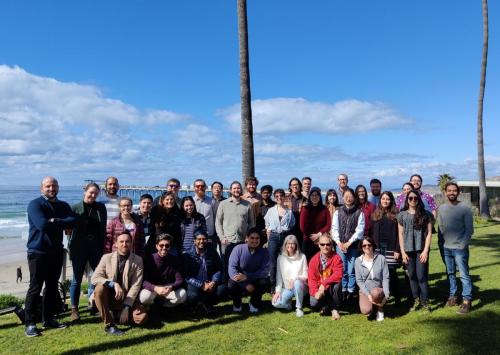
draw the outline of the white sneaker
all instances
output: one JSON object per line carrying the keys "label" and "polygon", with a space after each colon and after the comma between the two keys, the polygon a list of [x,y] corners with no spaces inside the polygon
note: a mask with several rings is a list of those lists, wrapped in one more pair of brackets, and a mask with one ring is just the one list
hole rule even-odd
{"label": "white sneaker", "polygon": [[237,313],[241,313],[242,311],[242,307],[240,306],[241,307],[237,307],[233,305],[233,312]]}
{"label": "white sneaker", "polygon": [[378,311],[377,310],[376,321],[380,322],[383,321],[384,321],[384,312]]}
{"label": "white sneaker", "polygon": [[304,315],[304,313],[302,309],[297,308],[296,311],[296,316],[299,317],[303,317]]}
{"label": "white sneaker", "polygon": [[250,303],[249,304],[249,312],[255,314],[259,312],[259,309],[255,307]]}

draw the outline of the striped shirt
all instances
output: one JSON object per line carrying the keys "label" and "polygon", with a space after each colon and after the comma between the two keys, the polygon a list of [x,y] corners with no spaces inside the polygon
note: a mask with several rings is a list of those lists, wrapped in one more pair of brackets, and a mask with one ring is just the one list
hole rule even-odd
{"label": "striped shirt", "polygon": [[114,197],[109,197],[111,196],[106,195],[106,199],[102,201],[104,204],[106,208],[107,212],[107,224],[109,224],[114,218],[118,217],[120,213],[118,201],[119,197],[118,196]]}

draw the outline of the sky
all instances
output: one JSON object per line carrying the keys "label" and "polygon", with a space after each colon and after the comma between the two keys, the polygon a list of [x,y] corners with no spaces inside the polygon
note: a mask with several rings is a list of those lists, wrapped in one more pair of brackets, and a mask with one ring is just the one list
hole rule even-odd
{"label": "sky", "polygon": [[[188,185],[197,177],[228,183],[241,178],[239,59],[236,0],[150,1],[8,1],[2,1],[0,15],[0,172],[3,184],[36,185],[46,174],[57,177],[61,185],[79,185],[86,179],[102,180],[111,174],[118,177],[121,184],[164,185],[167,179],[175,176]],[[460,180],[477,179],[476,123],[482,49],[482,1],[431,0],[411,1],[328,0],[318,1],[248,0],[249,49],[256,170],[260,182],[284,188],[292,176],[312,176],[314,186],[335,187],[338,173],[348,173],[351,185],[368,184],[371,178],[380,178],[386,188],[400,187],[414,172],[423,176],[425,184],[435,184],[439,174],[448,173]],[[490,37],[484,113],[484,136],[487,177],[500,175],[500,105],[500,3],[489,1]]]}

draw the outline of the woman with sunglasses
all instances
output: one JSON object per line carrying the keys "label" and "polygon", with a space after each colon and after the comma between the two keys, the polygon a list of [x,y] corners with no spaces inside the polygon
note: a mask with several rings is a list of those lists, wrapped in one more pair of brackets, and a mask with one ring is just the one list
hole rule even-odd
{"label": "woman with sunglasses", "polygon": [[336,251],[341,258],[344,266],[343,272],[342,285],[343,298],[349,301],[353,299],[356,285],[356,280],[354,267],[355,261],[358,256],[358,242],[363,239],[365,222],[364,215],[357,205],[354,191],[348,187],[343,194],[343,198],[344,204],[335,211],[332,224],[331,235],[336,244]]}
{"label": "woman with sunglasses", "polygon": [[295,223],[295,218],[291,209],[287,208],[285,204],[285,193],[283,189],[277,189],[274,193],[276,204],[268,210],[264,217],[265,223],[265,228],[268,240],[267,244],[270,258],[270,278],[271,286],[273,289],[276,282],[276,276],[277,260],[279,252],[284,242],[285,238],[291,231]]}
{"label": "woman with sunglasses", "polygon": [[418,191],[412,190],[407,194],[403,210],[397,215],[399,239],[403,263],[406,265],[414,304],[411,310],[416,310],[421,307],[428,312],[431,310],[428,301],[428,262],[432,233],[432,219],[426,211]]}
{"label": "woman with sunglasses", "polygon": [[318,243],[321,236],[328,233],[330,231],[332,219],[328,210],[322,203],[321,190],[317,187],[313,187],[310,192],[307,205],[302,207],[300,213],[300,227],[303,237],[303,251],[309,261],[319,250]]}
{"label": "woman with sunglasses", "polygon": [[115,242],[117,237],[121,235],[126,229],[132,237],[132,241],[130,251],[142,257],[144,256],[145,242],[144,227],[141,218],[132,212],[133,203],[131,198],[127,197],[119,197],[118,204],[120,212],[119,216],[115,218],[107,225],[106,232],[106,236],[104,246],[104,254],[112,252],[116,250]]}
{"label": "woman with sunglasses", "polygon": [[308,283],[310,298],[310,304],[313,309],[321,308],[320,315],[327,315],[331,313],[332,320],[340,320],[340,315],[338,310],[341,300],[340,293],[343,267],[342,260],[333,248],[333,240],[327,235],[322,235],[319,239],[320,252],[314,255],[309,264],[308,271]]}
{"label": "woman with sunglasses", "polygon": [[[80,319],[80,315],[78,310],[81,284],[87,262],[92,270],[96,268],[103,254],[104,239],[106,234],[107,212],[104,204],[96,201],[101,189],[93,182],[86,185],[83,196],[83,200],[72,207],[73,211],[79,216],[70,238],[68,248],[73,270],[73,277],[70,288],[71,310],[71,320],[75,321]],[[94,289],[93,285],[89,282],[88,289],[88,298],[90,299]],[[92,304],[89,304],[89,311],[93,310]]]}
{"label": "woman with sunglasses", "polygon": [[163,233],[167,233],[173,237],[172,244],[169,253],[175,255],[180,255],[182,249],[181,216],[181,212],[176,202],[175,195],[173,192],[165,192],[161,197],[158,205],[154,206],[151,212],[151,225],[154,226],[149,239],[147,249],[151,254],[156,252],[156,236]]}
{"label": "woman with sunglasses", "polygon": [[359,288],[359,305],[361,313],[371,318],[376,310],[376,321],[384,321],[384,316],[383,307],[387,301],[390,292],[389,287],[389,279],[390,279],[388,266],[385,257],[375,252],[376,246],[374,240],[370,237],[365,237],[361,244],[362,255],[356,259],[355,266],[356,281]]}
{"label": "woman with sunglasses", "polygon": [[186,197],[182,198],[180,211],[182,216],[180,227],[181,227],[182,249],[182,253],[189,252],[193,248],[194,238],[195,234],[201,233],[207,236],[207,227],[205,217],[201,214],[196,211],[195,203],[193,197],[189,196],[184,196]]}
{"label": "woman with sunglasses", "polygon": [[307,287],[307,279],[308,267],[306,257],[300,250],[297,239],[294,235],[288,235],[285,239],[279,256],[277,261],[276,282],[275,292],[272,299],[272,305],[277,308],[292,309],[292,299],[295,295],[296,303],[296,317],[303,317],[304,314],[302,308],[304,293]]}
{"label": "woman with sunglasses", "polygon": [[396,202],[396,206],[398,210],[402,210],[403,206],[404,208],[404,203],[407,195],[410,191],[414,189],[413,185],[409,182],[407,182],[402,185],[402,193],[397,197]]}
{"label": "woman with sunglasses", "polygon": [[339,206],[338,197],[337,193],[335,189],[329,189],[326,194],[325,202],[326,206],[328,209],[333,220],[333,217],[334,213]]}
{"label": "woman with sunglasses", "polygon": [[380,196],[378,206],[371,216],[372,224],[372,236],[375,243],[378,247],[377,251],[381,254],[385,256],[389,268],[390,280],[390,293],[394,296],[396,304],[400,304],[401,295],[399,289],[399,281],[397,273],[397,268],[401,266],[400,251],[397,216],[399,210],[395,207],[395,200],[391,191],[384,191]]}

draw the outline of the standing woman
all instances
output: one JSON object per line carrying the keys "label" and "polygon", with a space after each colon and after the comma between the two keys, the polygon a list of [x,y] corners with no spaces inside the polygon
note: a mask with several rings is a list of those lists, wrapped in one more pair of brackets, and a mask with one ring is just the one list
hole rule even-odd
{"label": "standing woman", "polygon": [[197,234],[202,233],[203,235],[207,235],[207,229],[205,217],[201,214],[197,212],[194,200],[191,196],[186,196],[182,199],[181,206],[181,217],[182,217],[180,226],[181,228],[182,248],[182,252],[189,252],[193,248],[194,242],[194,236]]}
{"label": "standing woman", "polygon": [[365,224],[364,231],[364,236],[371,236],[371,215],[376,208],[374,204],[368,201],[368,195],[366,187],[362,185],[358,185],[355,190],[355,197],[357,198],[358,208],[360,208],[364,215]]}
{"label": "standing woman", "polygon": [[407,265],[407,270],[414,303],[412,310],[415,310],[421,307],[428,312],[431,310],[428,301],[428,260],[432,234],[432,219],[426,211],[419,192],[415,190],[411,190],[407,195],[403,209],[397,216],[399,235],[399,240],[403,263]]}
{"label": "standing woman", "polygon": [[129,232],[132,238],[130,251],[133,253],[142,257],[144,256],[145,240],[144,229],[142,221],[140,217],[132,213],[132,205],[133,207],[132,199],[128,197],[120,197],[118,201],[120,213],[119,216],[111,220],[106,229],[106,236],[104,246],[104,253],[110,253],[116,250],[115,242],[118,236],[122,234],[125,230]]}
{"label": "standing woman", "polygon": [[265,222],[265,227],[268,240],[268,248],[270,259],[270,278],[271,286],[273,289],[276,282],[276,268],[278,255],[285,238],[291,231],[295,223],[295,218],[291,210],[285,206],[285,193],[283,189],[277,189],[274,193],[276,204],[268,210],[264,218]]}
{"label": "standing woman", "polygon": [[303,197],[302,192],[302,185],[301,181],[296,177],[292,177],[289,182],[289,192],[286,196],[286,203],[287,207],[291,209],[294,216],[296,222],[291,233],[296,236],[302,251],[303,250],[302,245],[303,238],[302,237],[302,233],[300,229],[300,213],[302,206],[307,203],[307,199]]}
{"label": "standing woman", "polygon": [[[100,191],[99,187],[96,183],[92,182],[85,186],[83,200],[72,207],[73,211],[79,216],[72,232],[68,245],[69,253],[72,264],[73,276],[70,288],[71,310],[71,320],[74,321],[80,319],[80,315],[78,310],[81,284],[87,262],[92,270],[96,268],[103,254],[103,248],[106,231],[107,214],[105,204],[96,201]],[[94,289],[93,285],[89,282],[88,289],[88,298],[90,299]]]}
{"label": "standing woman", "polygon": [[272,299],[272,305],[277,308],[292,309],[292,299],[295,295],[296,303],[296,317],[303,317],[304,314],[302,308],[304,294],[307,286],[308,268],[306,257],[300,250],[297,239],[294,235],[288,235],[285,239],[282,248],[281,253],[278,257],[277,264],[276,278],[275,287],[275,292]]}
{"label": "standing woman", "polygon": [[151,223],[154,227],[151,233],[151,237],[149,238],[147,248],[148,252],[152,254],[156,252],[156,236],[163,233],[170,234],[173,238],[169,252],[171,254],[180,256],[182,249],[181,216],[181,212],[176,202],[174,192],[165,192],[160,199],[159,205],[153,207],[151,214]]}
{"label": "standing woman", "polygon": [[398,223],[396,217],[399,211],[395,205],[395,200],[391,191],[384,191],[380,196],[378,207],[371,215],[372,223],[372,234],[374,242],[378,247],[378,252],[385,257],[388,265],[390,277],[390,292],[395,298],[395,303],[399,305],[401,298],[401,294],[399,288],[399,281],[397,273],[397,268],[401,265],[400,256],[401,252],[400,249],[398,229]]}
{"label": "standing woman", "polygon": [[333,217],[334,213],[339,206],[338,197],[337,193],[335,189],[329,189],[327,192],[325,200],[326,207],[327,207],[329,211],[332,218],[333,220]]}
{"label": "standing woman", "polygon": [[355,193],[351,188],[347,188],[343,194],[344,204],[335,211],[332,226],[331,235],[336,244],[336,250],[342,260],[344,266],[343,270],[342,285],[343,298],[349,301],[353,299],[356,285],[355,268],[355,261],[358,256],[358,242],[363,239],[365,222],[364,215],[355,203]]}
{"label": "standing woman", "polygon": [[414,189],[412,184],[409,182],[407,182],[403,184],[402,188],[402,192],[398,197],[396,201],[396,207],[401,211],[404,206],[405,200],[407,195],[410,191]]}
{"label": "standing woman", "polygon": [[318,243],[321,236],[328,233],[330,231],[332,220],[329,211],[322,203],[321,190],[317,187],[313,187],[310,192],[307,205],[303,206],[300,212],[300,227],[303,237],[303,249],[308,261],[319,251]]}

